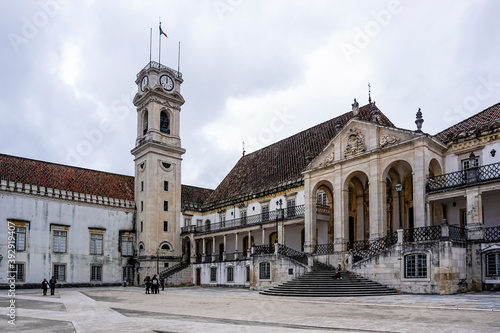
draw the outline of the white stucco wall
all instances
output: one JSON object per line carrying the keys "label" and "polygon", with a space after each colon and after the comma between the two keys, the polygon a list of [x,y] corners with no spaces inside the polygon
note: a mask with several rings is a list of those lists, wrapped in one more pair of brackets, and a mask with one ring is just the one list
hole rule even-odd
{"label": "white stucco wall", "polygon": [[[120,283],[122,279],[122,267],[126,266],[129,257],[122,257],[118,251],[120,230],[133,230],[133,210],[130,209],[83,203],[24,194],[4,192],[0,194],[0,227],[2,231],[0,235],[0,253],[4,254],[4,259],[0,263],[0,284],[7,282],[7,236],[8,220],[18,220],[30,222],[26,234],[26,251],[16,252],[15,261],[25,264],[25,283],[40,283],[45,278],[49,279],[53,274],[53,263],[66,264],[66,280],[60,283],[90,283],[90,264],[102,265],[102,279],[99,283]],[[51,225],[68,226],[66,254],[59,254],[53,252]],[[90,236],[89,227],[104,229],[103,246],[103,255],[90,255]]]}

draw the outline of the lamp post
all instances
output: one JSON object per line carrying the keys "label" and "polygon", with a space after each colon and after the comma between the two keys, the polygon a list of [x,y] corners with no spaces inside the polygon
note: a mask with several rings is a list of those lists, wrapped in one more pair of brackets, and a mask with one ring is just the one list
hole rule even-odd
{"label": "lamp post", "polygon": [[156,260],[157,276],[159,273],[159,249],[160,249],[158,246],[156,253]]}
{"label": "lamp post", "polygon": [[282,205],[282,199],[278,199],[280,200],[275,203],[278,205],[279,205],[279,211],[277,208],[276,221],[276,232],[275,243],[278,243],[278,222],[281,215]]}
{"label": "lamp post", "polygon": [[402,185],[398,183],[399,184],[396,184],[395,188],[398,193],[398,197],[399,215],[399,229],[402,229],[402,222],[401,205],[401,197]]}

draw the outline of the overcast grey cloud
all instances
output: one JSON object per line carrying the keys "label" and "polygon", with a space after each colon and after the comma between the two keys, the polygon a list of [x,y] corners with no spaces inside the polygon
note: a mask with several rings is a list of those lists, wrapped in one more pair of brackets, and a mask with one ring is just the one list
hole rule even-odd
{"label": "overcast grey cloud", "polygon": [[214,188],[241,156],[243,140],[248,153],[348,111],[354,97],[363,105],[368,101],[367,83],[372,83],[372,97],[378,106],[398,127],[413,129],[416,110],[422,108],[424,118],[423,131],[433,134],[500,101],[500,68],[498,64],[500,45],[498,13],[500,5],[497,1],[372,1],[278,0],[90,1],[41,0],[37,1],[5,1],[0,4],[0,29],[1,71],[0,110],[2,122],[0,152],[20,156],[124,174],[133,175],[133,159],[130,151],[136,142],[136,111],[131,102],[136,91],[135,76],[149,61],[149,32],[153,29],[153,60],[158,61],[158,18],[169,37],[162,40],[161,63],[177,69],[177,46],[181,42],[181,70],[184,80],[181,91],[186,101],[181,113],[181,143],[186,150],[183,163],[183,183]]}

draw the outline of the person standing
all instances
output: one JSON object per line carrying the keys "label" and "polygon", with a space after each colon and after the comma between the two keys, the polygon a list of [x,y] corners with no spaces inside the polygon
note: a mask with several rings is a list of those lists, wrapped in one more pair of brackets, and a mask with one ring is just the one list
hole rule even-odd
{"label": "person standing", "polygon": [[160,284],[162,289],[160,290],[164,291],[165,278],[162,276],[160,276]]}
{"label": "person standing", "polygon": [[57,282],[54,276],[53,275],[49,282],[50,289],[51,293],[51,295],[54,295],[55,291],[56,283]]}
{"label": "person standing", "polygon": [[42,286],[43,296],[46,296],[47,290],[49,286],[48,282],[47,281],[45,277],[44,280],[42,282]]}
{"label": "person standing", "polygon": [[150,287],[151,281],[149,276],[146,276],[145,280],[145,284],[146,292],[144,293],[149,294],[150,292]]}
{"label": "person standing", "polygon": [[157,294],[159,292],[159,288],[157,276],[155,274],[152,279],[152,290],[153,294]]}

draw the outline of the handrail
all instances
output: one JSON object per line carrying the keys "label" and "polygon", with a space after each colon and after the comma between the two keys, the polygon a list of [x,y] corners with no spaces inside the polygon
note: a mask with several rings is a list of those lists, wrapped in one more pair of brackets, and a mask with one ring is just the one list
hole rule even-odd
{"label": "handrail", "polygon": [[463,170],[430,177],[428,177],[426,188],[427,192],[431,192],[461,186],[469,186],[481,183],[488,182],[495,180],[500,180],[500,162],[477,167],[473,167]]}

